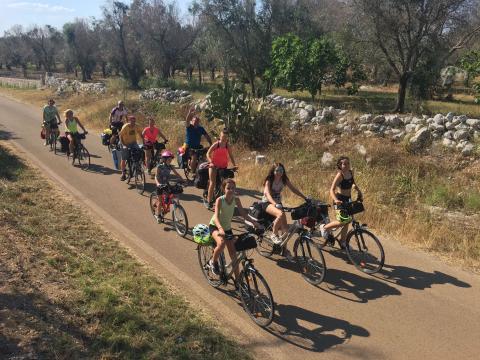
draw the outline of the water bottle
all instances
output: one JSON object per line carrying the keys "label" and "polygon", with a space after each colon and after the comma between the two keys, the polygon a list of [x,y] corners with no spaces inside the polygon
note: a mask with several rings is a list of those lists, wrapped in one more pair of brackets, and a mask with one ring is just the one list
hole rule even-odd
{"label": "water bottle", "polygon": [[119,168],[119,162],[118,153],[117,149],[112,149],[112,157],[115,169],[118,170]]}

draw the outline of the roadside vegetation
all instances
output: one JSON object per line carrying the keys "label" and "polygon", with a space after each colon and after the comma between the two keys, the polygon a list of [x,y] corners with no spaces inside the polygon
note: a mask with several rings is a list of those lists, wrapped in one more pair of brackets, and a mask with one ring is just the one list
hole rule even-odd
{"label": "roadside vegetation", "polygon": [[68,358],[111,359],[115,358],[146,359],[158,358],[171,359],[250,359],[248,352],[220,331],[201,310],[190,304],[162,279],[155,276],[134,258],[63,192],[55,188],[34,169],[13,154],[4,140],[0,147],[0,263],[0,346],[2,358]]}

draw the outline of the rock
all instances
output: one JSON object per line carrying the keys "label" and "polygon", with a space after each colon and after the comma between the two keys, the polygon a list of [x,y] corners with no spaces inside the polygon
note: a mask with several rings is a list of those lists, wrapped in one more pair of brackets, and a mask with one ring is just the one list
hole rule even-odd
{"label": "rock", "polygon": [[327,144],[327,146],[331,147],[332,146],[338,142],[339,141],[335,138],[331,139]]}
{"label": "rock", "polygon": [[442,138],[443,132],[444,131],[432,131],[431,133],[432,137],[434,140],[438,140],[438,139]]}
{"label": "rock", "polygon": [[311,114],[313,114],[315,111],[314,107],[312,105],[308,105],[303,108]]}
{"label": "rock", "polygon": [[453,135],[454,140],[458,141],[463,140],[468,140],[470,137],[470,135],[468,131],[466,130],[460,129],[462,130],[457,130]]}
{"label": "rock", "polygon": [[446,139],[453,140],[454,138],[454,131],[448,131],[443,134],[443,138]]}
{"label": "rock", "polygon": [[321,110],[317,110],[315,116],[317,117],[322,116],[322,111]]}
{"label": "rock", "polygon": [[411,120],[411,124],[418,125],[420,125],[425,124],[425,120],[424,119],[420,119],[420,118],[415,117]]}
{"label": "rock", "polygon": [[360,155],[365,156],[367,153],[366,149],[363,145],[359,144],[356,144],[354,148],[355,148],[355,149]]}
{"label": "rock", "polygon": [[383,124],[385,121],[385,117],[382,115],[378,115],[376,116],[372,119],[372,121],[373,123],[378,124]]}
{"label": "rock", "polygon": [[445,127],[447,130],[451,130],[455,129],[455,125],[452,123],[454,122],[448,121],[445,123]]}
{"label": "rock", "polygon": [[478,119],[467,119],[466,122],[466,124],[475,129],[480,129],[480,120]]}
{"label": "rock", "polygon": [[475,140],[479,140],[480,138],[480,131],[474,131],[473,136],[473,137]]}
{"label": "rock", "polygon": [[433,131],[438,132],[444,133],[445,129],[444,125],[433,123],[431,124],[430,124],[428,128]]}
{"label": "rock", "polygon": [[401,126],[403,122],[402,121],[397,115],[390,115],[385,117],[386,123],[388,126],[396,128],[397,127]]}
{"label": "rock", "polygon": [[463,148],[461,152],[463,156],[469,156],[473,155],[475,148],[473,144],[471,143],[467,143]]}
{"label": "rock", "polygon": [[456,145],[455,141],[452,140],[447,138],[444,138],[442,142],[442,145],[449,148],[454,148]]}
{"label": "rock", "polygon": [[433,122],[433,118],[429,118],[426,120],[426,124],[432,124]]}
{"label": "rock", "polygon": [[425,127],[425,126],[421,124],[418,124],[417,126],[416,124],[415,131],[416,132]]}
{"label": "rock", "polygon": [[369,130],[365,131],[364,132],[364,136],[367,137],[372,137],[376,134],[375,133]]}
{"label": "rock", "polygon": [[408,116],[407,116],[403,118],[402,121],[404,125],[407,125],[411,123],[412,121],[412,117]]}
{"label": "rock", "polygon": [[343,116],[342,117],[347,115],[348,114],[348,110],[340,110],[338,113],[339,116]]}
{"label": "rock", "polygon": [[463,140],[459,142],[458,141],[456,148],[456,149],[461,151],[469,142],[467,140]]}
{"label": "rock", "polygon": [[306,105],[307,107],[307,103],[305,101],[301,101],[298,106],[300,108],[305,108]]}
{"label": "rock", "polygon": [[431,140],[431,134],[427,127],[422,127],[422,128],[418,130],[415,134],[409,141],[409,143],[413,151],[423,150],[427,145],[428,146]]}
{"label": "rock", "polygon": [[337,124],[336,127],[337,130],[342,131],[344,130],[345,124]]}
{"label": "rock", "polygon": [[369,130],[369,124],[362,124],[359,126],[359,130],[361,131],[365,131]]}
{"label": "rock", "polygon": [[373,118],[373,115],[371,114],[365,114],[361,116],[360,115],[359,122],[362,124],[370,123]]}
{"label": "rock", "polygon": [[267,161],[267,159],[265,155],[256,155],[255,160],[255,164],[257,165],[261,165],[266,163]]}
{"label": "rock", "polygon": [[443,126],[445,122],[445,119],[443,115],[441,114],[436,114],[433,119],[433,122],[438,125],[442,125]]}
{"label": "rock", "polygon": [[405,130],[407,133],[411,133],[415,131],[417,125],[415,124],[408,124],[405,126]]}
{"label": "rock", "polygon": [[322,156],[321,161],[322,166],[327,167],[331,166],[334,160],[334,158],[332,154],[328,152],[324,152]]}
{"label": "rock", "polygon": [[455,127],[456,130],[463,130],[470,131],[470,127],[466,124],[462,123],[456,126]]}
{"label": "rock", "polygon": [[459,121],[462,123],[466,123],[467,119],[467,116],[465,115],[462,115],[458,116]]}
{"label": "rock", "polygon": [[302,123],[308,122],[311,118],[310,114],[307,110],[303,109],[300,109],[297,116]]}
{"label": "rock", "polygon": [[403,131],[399,133],[392,136],[392,140],[396,142],[398,142],[402,140],[405,135],[405,131],[404,133]]}
{"label": "rock", "polygon": [[321,128],[321,126],[317,124],[317,125],[314,126],[313,130],[315,131],[319,131]]}
{"label": "rock", "polygon": [[353,133],[354,130],[352,126],[350,125],[346,125],[345,127],[344,125],[343,131],[346,133]]}
{"label": "rock", "polygon": [[293,130],[295,130],[299,128],[300,124],[300,122],[298,121],[292,121],[290,125],[290,129]]}
{"label": "rock", "polygon": [[446,120],[450,122],[452,121],[454,117],[454,113],[453,112],[449,112],[448,114],[447,112],[446,119]]}

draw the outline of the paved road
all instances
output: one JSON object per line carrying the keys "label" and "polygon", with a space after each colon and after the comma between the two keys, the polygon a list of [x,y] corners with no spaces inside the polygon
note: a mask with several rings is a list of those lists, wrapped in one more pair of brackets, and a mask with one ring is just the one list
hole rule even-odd
{"label": "paved road", "polygon": [[[387,258],[384,271],[376,278],[358,273],[340,254],[326,254],[328,270],[326,281],[318,288],[307,284],[288,262],[282,259],[266,260],[255,254],[255,262],[268,281],[274,295],[277,310],[275,322],[266,330],[256,327],[243,311],[237,299],[232,296],[232,288],[217,290],[208,286],[199,269],[195,243],[178,237],[166,225],[157,225],[149,213],[147,197],[140,195],[119,180],[118,173],[111,170],[112,162],[98,136],[93,134],[86,140],[87,147],[94,156],[92,170],[87,172],[71,166],[63,156],[52,154],[42,145],[39,136],[40,110],[0,96],[0,137],[11,141],[47,174],[92,210],[98,219],[139,257],[177,286],[195,302],[203,306],[229,329],[230,333],[263,358],[266,354],[275,359],[445,359],[454,357],[458,359],[478,359],[480,350],[480,277],[448,266],[425,254],[411,251],[392,241],[383,240]],[[212,214],[201,207],[199,190],[188,188],[182,199],[191,224],[207,222]],[[250,203],[252,198],[242,197],[244,204]]]}

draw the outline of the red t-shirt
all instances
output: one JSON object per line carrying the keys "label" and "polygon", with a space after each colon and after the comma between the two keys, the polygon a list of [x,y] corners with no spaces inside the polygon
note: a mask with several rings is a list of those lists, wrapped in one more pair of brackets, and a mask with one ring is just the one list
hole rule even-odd
{"label": "red t-shirt", "polygon": [[144,130],[144,139],[148,142],[155,143],[159,135],[159,129],[156,127],[153,128],[153,131],[150,127],[146,127]]}

